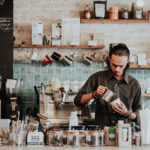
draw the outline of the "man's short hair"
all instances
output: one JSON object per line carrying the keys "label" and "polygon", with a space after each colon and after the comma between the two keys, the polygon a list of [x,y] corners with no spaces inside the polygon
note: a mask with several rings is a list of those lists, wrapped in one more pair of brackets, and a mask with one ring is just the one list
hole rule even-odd
{"label": "man's short hair", "polygon": [[[109,51],[109,57],[110,59],[113,54],[115,55],[122,56],[127,56],[129,59],[130,55],[130,52],[127,46],[125,45],[127,44],[120,43],[112,47]],[[110,63],[108,58],[107,61],[107,67],[110,68]],[[125,70],[129,68],[129,62],[125,68]]]}
{"label": "man's short hair", "polygon": [[130,52],[127,46],[125,45],[127,44],[123,44],[121,43],[119,44],[118,44],[112,47],[109,52],[109,56],[111,59],[112,54],[118,55],[121,56],[127,56],[129,59],[130,53]]}

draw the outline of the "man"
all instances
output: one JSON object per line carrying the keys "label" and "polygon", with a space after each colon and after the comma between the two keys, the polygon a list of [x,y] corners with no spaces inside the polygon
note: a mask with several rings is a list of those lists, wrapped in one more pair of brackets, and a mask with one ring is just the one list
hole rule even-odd
{"label": "man", "polygon": [[[80,90],[74,100],[75,105],[80,106],[87,104],[90,100],[95,99],[96,103],[95,114],[95,124],[97,124],[104,128],[105,125],[109,126],[114,125],[119,121],[117,120],[123,120],[127,122],[134,121],[138,124],[140,123],[139,116],[139,109],[141,109],[141,88],[139,82],[133,77],[127,74],[126,75],[126,70],[129,66],[129,60],[130,52],[126,45],[124,44],[119,44],[115,46],[111,49],[111,50],[108,57],[108,70],[98,72],[90,76],[86,83],[84,85]],[[121,103],[117,105],[117,107],[106,101],[102,99],[102,96],[107,88],[113,91],[115,95],[111,100],[112,101],[117,98],[121,99]]]}

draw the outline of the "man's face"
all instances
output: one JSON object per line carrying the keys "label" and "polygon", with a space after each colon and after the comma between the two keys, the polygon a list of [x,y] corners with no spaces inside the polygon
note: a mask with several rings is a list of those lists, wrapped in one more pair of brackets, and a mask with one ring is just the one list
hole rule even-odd
{"label": "man's face", "polygon": [[114,74],[114,76],[118,77],[123,75],[124,71],[125,68],[128,62],[128,57],[126,56],[121,56],[113,54],[112,55],[110,59],[109,57],[110,67],[111,69]]}

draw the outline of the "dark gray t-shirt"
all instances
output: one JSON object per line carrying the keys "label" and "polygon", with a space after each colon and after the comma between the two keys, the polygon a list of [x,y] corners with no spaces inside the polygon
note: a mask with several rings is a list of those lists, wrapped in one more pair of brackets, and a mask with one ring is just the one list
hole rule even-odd
{"label": "dark gray t-shirt", "polygon": [[[84,105],[80,103],[80,102],[82,95],[90,93],[95,91],[99,85],[101,85],[107,87],[113,91],[115,93],[116,97],[120,98],[120,100],[124,103],[128,110],[129,110],[136,113],[137,117],[135,121],[138,125],[140,123],[139,116],[139,111],[141,108],[141,88],[139,82],[133,77],[125,73],[124,78],[121,80],[117,80],[114,76],[111,70],[107,70],[105,71],[101,71],[91,75],[84,85],[80,90],[74,100],[75,105],[79,106]],[[101,125],[101,126],[108,125],[114,125],[116,124],[118,120],[123,119],[123,120],[128,118],[123,116],[122,116],[113,111],[111,104],[101,99],[100,95],[95,101],[96,101],[95,118],[95,123]],[[110,101],[112,101],[116,98],[112,98],[112,100]]]}

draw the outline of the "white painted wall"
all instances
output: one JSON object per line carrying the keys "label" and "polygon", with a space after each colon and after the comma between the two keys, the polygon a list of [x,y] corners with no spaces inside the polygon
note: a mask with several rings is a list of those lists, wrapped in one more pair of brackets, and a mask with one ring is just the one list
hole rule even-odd
{"label": "white painted wall", "polygon": [[[37,0],[14,0],[14,34],[16,38],[16,43],[19,43],[24,40],[27,44],[31,44],[31,22],[42,22],[44,25],[44,34],[51,34],[51,24],[59,21],[60,22],[62,18],[67,17],[79,17],[79,12],[85,10],[87,3],[92,11],[93,7],[93,0]],[[142,52],[146,52],[148,57],[150,57],[150,52],[149,54],[150,46],[150,23],[132,23],[124,24],[112,23],[102,24],[98,23],[98,24],[92,23],[94,24],[81,24],[81,32],[83,33],[104,32],[105,37],[105,49],[103,49],[108,51],[109,43],[117,43],[122,42],[127,44],[131,51],[135,50],[139,53]],[[14,54],[14,60],[29,60],[32,55],[33,51],[30,49],[15,49]],[[115,6],[121,8],[119,9],[126,7],[131,8],[132,2],[137,0],[108,0],[107,8]],[[53,48],[50,52],[49,49],[35,49],[33,50],[38,52],[40,57],[39,60],[47,53],[50,55],[52,51],[57,50]],[[80,50],[73,49],[67,50],[69,49],[64,49],[60,52],[66,53],[75,51],[79,51],[79,53],[83,53],[86,51],[82,49]],[[145,4],[144,7],[144,11],[150,10],[150,0],[144,0]],[[93,50],[88,50],[88,53],[93,52]]]}

